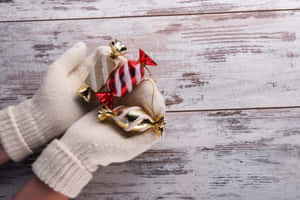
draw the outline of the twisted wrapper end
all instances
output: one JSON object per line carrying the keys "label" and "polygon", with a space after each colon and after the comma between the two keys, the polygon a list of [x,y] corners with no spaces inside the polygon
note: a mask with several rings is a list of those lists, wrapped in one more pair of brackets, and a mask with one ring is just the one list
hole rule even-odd
{"label": "twisted wrapper end", "polygon": [[113,58],[117,58],[119,56],[123,56],[128,53],[128,49],[127,48],[121,41],[117,40],[112,40],[114,41],[111,41],[109,45],[111,49],[111,57]]}
{"label": "twisted wrapper end", "polygon": [[82,86],[77,90],[77,93],[80,97],[84,99],[84,101],[88,102],[86,103],[90,102],[92,95],[92,91],[90,87]]}
{"label": "twisted wrapper end", "polygon": [[102,105],[98,111],[98,118],[101,122],[110,117],[113,117],[117,115],[115,112],[114,112],[108,107],[104,105],[103,107]]}
{"label": "twisted wrapper end", "polygon": [[159,117],[158,120],[154,121],[152,124],[152,128],[155,132],[158,137],[161,138],[164,136],[164,131],[166,123],[165,116],[161,116],[163,117]]}
{"label": "twisted wrapper end", "polygon": [[140,63],[141,66],[146,69],[149,74],[150,77],[152,77],[152,75],[151,70],[146,66],[157,66],[157,63],[149,56],[141,49],[139,49],[139,60],[135,62]]}

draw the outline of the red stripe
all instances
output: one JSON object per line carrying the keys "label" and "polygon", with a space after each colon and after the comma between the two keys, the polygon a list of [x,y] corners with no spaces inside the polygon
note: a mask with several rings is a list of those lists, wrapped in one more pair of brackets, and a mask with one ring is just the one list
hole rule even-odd
{"label": "red stripe", "polygon": [[144,68],[141,64],[140,66],[140,70],[141,76],[141,81],[143,79],[145,72],[144,73]]}
{"label": "red stripe", "polygon": [[124,71],[125,68],[124,65],[120,68],[119,72],[119,76],[121,83],[121,96],[124,96],[128,91],[127,84],[126,86],[126,81],[124,80],[125,76]]}
{"label": "red stripe", "polygon": [[[145,74],[144,67],[137,62],[135,61],[133,62],[129,61],[128,64],[130,75],[132,86],[133,89],[139,82],[137,82],[136,73],[136,68],[139,67],[140,67],[141,80],[143,78]],[[124,65],[122,65],[119,70],[119,78],[121,82],[121,96],[123,96],[128,93],[128,88],[125,81],[124,70]],[[113,95],[117,95],[116,85],[114,76],[117,71],[116,71],[117,69],[113,71],[111,77],[108,82],[108,87]]]}

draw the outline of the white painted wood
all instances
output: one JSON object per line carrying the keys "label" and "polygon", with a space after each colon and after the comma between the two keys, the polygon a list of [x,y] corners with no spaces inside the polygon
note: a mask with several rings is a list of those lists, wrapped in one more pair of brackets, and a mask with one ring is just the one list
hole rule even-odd
{"label": "white painted wood", "polygon": [[64,21],[30,22],[22,23],[0,23],[0,71],[0,90],[1,94],[0,105],[4,107],[10,103],[15,103],[31,96],[39,86],[42,77],[41,73],[45,71],[48,65],[74,43],[81,40],[87,42],[90,50],[99,45],[107,44],[112,38],[118,38],[126,43],[131,51],[129,58],[137,59],[139,47],[145,50],[160,65],[156,67],[151,67],[158,84],[164,93],[169,110],[213,109],[255,107],[300,106],[300,96],[300,51],[299,28],[300,12],[294,11],[292,12],[275,12],[190,16],[158,17],[100,20]]}
{"label": "white painted wood", "polygon": [[[223,199],[229,200],[242,199],[252,199],[261,200],[270,199],[279,200],[284,199],[295,200],[300,198],[299,188],[300,184],[300,162],[299,157],[300,125],[299,121],[300,109],[272,109],[270,110],[235,110],[227,111],[179,113],[167,113],[168,122],[165,139],[150,150],[132,161],[122,164],[116,164],[99,170],[95,175],[94,179],[77,199],[82,200],[119,199],[171,199],[210,199],[214,200]],[[10,199],[14,194],[30,176],[30,160],[23,164],[13,164],[0,168],[0,200]]]}
{"label": "white painted wood", "polygon": [[[101,44],[107,44],[112,38],[118,38],[127,43],[131,51],[130,58],[137,58],[137,47],[144,48],[160,65],[152,70],[165,96],[169,111],[176,111],[167,113],[167,128],[165,140],[134,160],[123,164],[117,164],[98,170],[94,179],[77,199],[81,200],[116,199],[171,199],[203,199],[250,200],[283,199],[295,200],[300,198],[299,122],[300,108],[286,109],[239,110],[196,112],[191,110],[221,109],[259,107],[300,106],[300,86],[299,11],[277,12],[249,12],[232,14],[212,14],[212,13],[283,9],[298,9],[300,4],[299,0],[251,0],[247,1],[229,0],[211,0],[121,1],[96,0],[76,1],[40,1],[0,0],[0,108],[5,107],[31,97],[37,90],[47,66],[75,42],[82,40],[88,43],[90,50]],[[31,164],[37,156],[33,156],[21,164],[10,164],[0,167],[0,200],[11,199],[14,195],[32,175]],[[54,20],[57,19],[90,18],[121,17],[113,19],[81,20]],[[50,20],[54,21],[4,23],[2,21],[27,20]],[[152,17],[162,15],[183,15],[209,13],[209,15]],[[127,18],[123,16],[145,16]],[[176,112],[183,109],[190,112]]]}
{"label": "white painted wood", "polygon": [[59,19],[82,18],[109,17],[140,16],[167,15],[181,14],[206,13],[213,13],[230,12],[254,10],[294,9],[300,8],[300,4],[299,0],[250,0],[246,1],[236,0],[157,0],[125,0],[121,1],[115,0],[84,0],[80,1],[70,0],[66,1],[56,0],[49,1],[39,0],[29,0],[25,1],[21,0],[0,0],[0,21],[29,20]]}

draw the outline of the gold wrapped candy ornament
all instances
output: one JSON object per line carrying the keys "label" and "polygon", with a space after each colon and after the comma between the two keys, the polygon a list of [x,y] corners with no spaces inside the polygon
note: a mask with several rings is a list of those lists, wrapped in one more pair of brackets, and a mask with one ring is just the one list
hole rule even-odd
{"label": "gold wrapped candy ornament", "polygon": [[117,107],[112,110],[106,106],[103,106],[99,109],[98,114],[98,118],[101,122],[102,121],[106,120],[107,118],[111,118],[115,123],[125,131],[128,132],[143,132],[151,128],[154,130],[158,137],[162,137],[164,132],[164,127],[165,123],[164,116],[160,117],[156,120],[152,119],[141,107],[137,106],[133,106],[129,107],[121,105]]}

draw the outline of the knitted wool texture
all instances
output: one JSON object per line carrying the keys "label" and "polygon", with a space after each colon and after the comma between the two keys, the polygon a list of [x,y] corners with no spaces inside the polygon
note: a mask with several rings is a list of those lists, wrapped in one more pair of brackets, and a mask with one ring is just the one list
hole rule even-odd
{"label": "knitted wool texture", "polygon": [[[53,141],[43,152],[33,165],[33,171],[41,180],[55,190],[69,197],[73,198],[77,196],[81,190],[92,178],[92,173],[96,171],[99,166],[106,166],[112,163],[124,162],[132,159],[147,150],[154,144],[160,140],[152,129],[147,130],[143,134],[131,137],[124,137],[120,128],[113,124],[106,122],[101,123],[97,118],[97,110],[93,110],[75,123],[68,129],[62,139]],[[129,101],[141,106],[147,111],[149,105],[153,105],[153,111],[155,111],[155,115],[165,115],[165,106],[164,99],[152,80],[148,80],[141,83],[119,103],[124,104]],[[148,98],[141,98],[140,94]],[[155,87],[153,91],[153,86]]]}
{"label": "knitted wool texture", "polygon": [[86,58],[87,48],[85,44],[81,42],[75,45],[64,54],[55,62],[49,66],[48,70],[40,88],[32,98],[15,106],[11,106],[4,110],[0,111],[0,139],[4,149],[12,160],[17,161],[21,161],[39,147],[45,144],[53,138],[60,135],[78,119],[92,109],[84,104],[77,96],[76,91],[82,84],[83,80],[87,77],[91,67],[96,63],[98,58],[102,51],[106,51],[108,47],[99,47],[94,51],[92,55]]}

